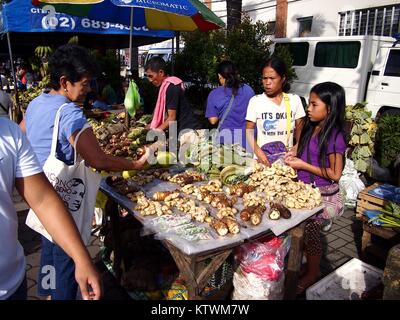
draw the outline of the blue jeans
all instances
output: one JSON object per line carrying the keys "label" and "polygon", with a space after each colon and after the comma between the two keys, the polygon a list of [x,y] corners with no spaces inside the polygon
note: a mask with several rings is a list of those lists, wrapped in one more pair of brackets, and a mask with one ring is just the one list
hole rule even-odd
{"label": "blue jeans", "polygon": [[27,283],[26,276],[25,276],[23,281],[16,291],[8,298],[7,299],[8,301],[21,300],[27,300]]}
{"label": "blue jeans", "polygon": [[[46,238],[42,237],[42,243],[41,260],[38,279],[38,294],[42,296],[51,296],[53,300],[76,300],[78,285],[75,279],[75,265],[72,259],[57,245],[47,240]],[[53,269],[56,274],[51,274]]]}

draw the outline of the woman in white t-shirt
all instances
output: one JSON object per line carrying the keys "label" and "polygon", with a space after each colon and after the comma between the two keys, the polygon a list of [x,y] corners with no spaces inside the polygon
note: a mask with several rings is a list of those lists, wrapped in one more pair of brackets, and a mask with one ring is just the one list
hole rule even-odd
{"label": "woman in white t-shirt", "polygon": [[[284,92],[287,85],[287,68],[284,62],[275,56],[266,61],[262,69],[262,84],[265,92],[255,96],[250,99],[246,116],[246,137],[259,162],[269,166],[270,164],[267,157],[261,148],[268,143],[279,141],[283,143],[287,148],[297,148],[293,144],[294,137],[297,142],[301,132],[302,123],[305,113],[300,97],[293,94],[285,94]],[[254,138],[254,128],[257,127],[257,139]],[[285,95],[289,101],[283,100]],[[290,117],[288,117],[288,112],[290,106]]]}

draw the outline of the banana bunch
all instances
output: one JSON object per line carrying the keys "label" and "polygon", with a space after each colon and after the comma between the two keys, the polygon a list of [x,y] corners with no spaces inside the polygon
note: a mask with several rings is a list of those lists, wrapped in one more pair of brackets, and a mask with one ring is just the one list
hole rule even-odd
{"label": "banana bunch", "polygon": [[35,55],[39,57],[44,57],[49,56],[51,55],[53,51],[51,47],[49,46],[39,46],[35,48]]}
{"label": "banana bunch", "polygon": [[207,174],[211,179],[220,178],[221,170],[232,165],[244,166],[250,157],[241,146],[237,144],[229,145],[216,145],[211,141],[204,141],[199,144],[195,144],[188,150],[186,155],[188,162],[193,164],[199,171]]}
{"label": "banana bunch", "polygon": [[245,166],[234,165],[230,165],[226,167],[220,172],[220,178],[223,184],[233,184],[238,183],[238,182],[247,180],[249,173]]}

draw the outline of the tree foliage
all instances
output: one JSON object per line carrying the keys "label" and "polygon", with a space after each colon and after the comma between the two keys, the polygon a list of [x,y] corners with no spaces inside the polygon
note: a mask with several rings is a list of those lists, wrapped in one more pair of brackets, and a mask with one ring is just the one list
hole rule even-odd
{"label": "tree foliage", "polygon": [[288,69],[287,72],[288,72],[287,79],[289,83],[298,78],[293,67],[293,58],[287,46],[277,46],[274,51],[274,56],[276,56],[282,59],[285,63]]}
{"label": "tree foliage", "polygon": [[267,37],[267,23],[260,21],[253,23],[248,16],[244,16],[241,23],[231,30],[226,35],[224,49],[224,55],[218,60],[228,59],[232,61],[237,67],[244,82],[249,84],[255,91],[259,92],[261,89],[260,74],[261,76],[261,68],[264,62],[270,55],[269,47],[271,43]]}
{"label": "tree foliage", "polygon": [[181,53],[176,54],[174,58],[175,70],[175,74],[179,76],[183,79],[200,85],[204,85],[209,82],[214,82],[215,74],[215,66],[224,52],[223,44],[224,40],[224,33],[220,31],[202,32],[196,31],[198,32],[183,33],[182,36],[185,43],[185,46]]}
{"label": "tree foliage", "polygon": [[[249,84],[257,93],[262,91],[260,79],[261,72],[261,68],[266,59],[270,57],[270,48],[271,42],[268,37],[268,23],[260,21],[254,23],[248,16],[244,15],[240,24],[230,30],[221,30],[204,33],[200,32],[183,33],[182,35],[185,45],[181,53],[177,54],[174,61],[174,68],[175,74],[185,80],[199,85],[212,84],[217,85],[217,79],[215,71],[216,65],[221,61],[225,59],[229,59],[236,64],[243,82]],[[277,54],[284,59],[288,64],[291,68],[292,63],[290,53],[281,51]],[[294,77],[294,70],[290,68],[289,81]]]}

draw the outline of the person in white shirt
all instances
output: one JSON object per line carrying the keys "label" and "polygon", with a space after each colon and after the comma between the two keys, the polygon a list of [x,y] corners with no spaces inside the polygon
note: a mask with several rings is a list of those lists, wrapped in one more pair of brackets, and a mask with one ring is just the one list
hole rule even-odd
{"label": "person in white shirt", "polygon": [[53,238],[74,261],[76,266],[75,276],[80,288],[83,299],[99,300],[101,296],[100,278],[82,241],[73,219],[65,207],[63,202],[45,176],[39,163],[26,137],[18,126],[8,119],[0,116],[0,300],[17,300],[26,299],[27,293],[25,271],[26,266],[23,248],[18,240],[18,220],[12,197],[14,185],[37,215],[47,230]]}
{"label": "person in white shirt", "polygon": [[[284,98],[284,93],[287,82],[287,67],[281,58],[273,57],[266,61],[262,70],[262,84],[265,92],[255,96],[250,99],[247,110],[246,119],[246,136],[250,146],[259,162],[269,166],[270,164],[267,157],[261,148],[267,143],[279,141],[286,145],[287,148],[295,150],[297,146],[293,146],[294,137],[298,141],[301,131],[303,120],[305,113],[300,97],[293,94],[288,94],[291,115],[290,116],[291,124],[288,132],[286,105]],[[257,138],[254,137],[254,132],[255,126],[257,129]]]}

